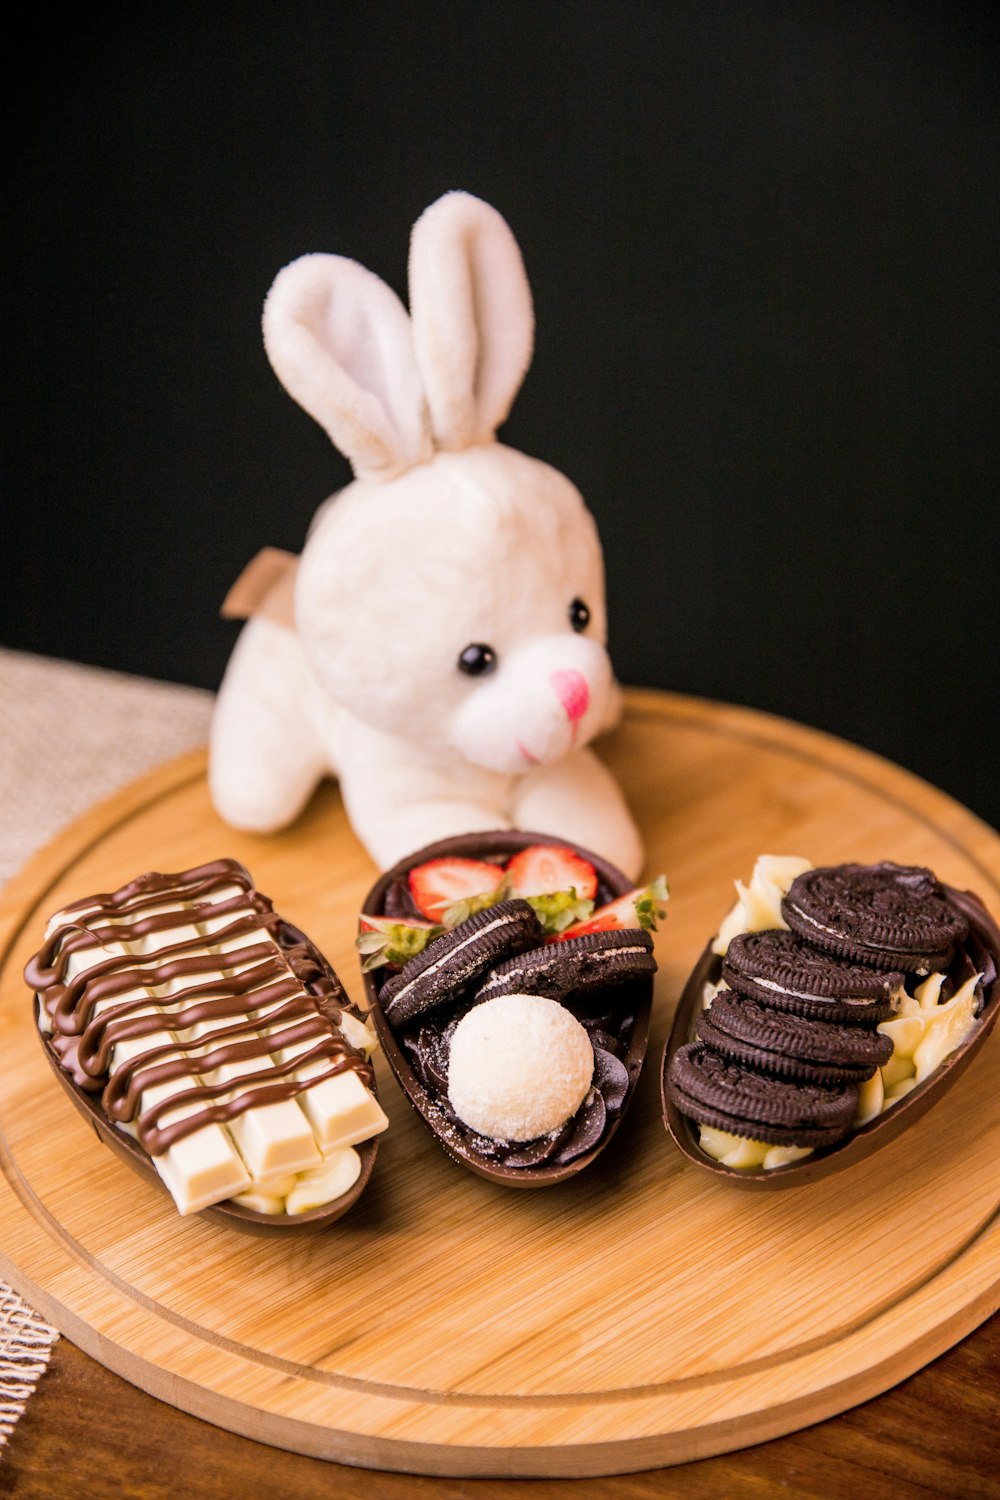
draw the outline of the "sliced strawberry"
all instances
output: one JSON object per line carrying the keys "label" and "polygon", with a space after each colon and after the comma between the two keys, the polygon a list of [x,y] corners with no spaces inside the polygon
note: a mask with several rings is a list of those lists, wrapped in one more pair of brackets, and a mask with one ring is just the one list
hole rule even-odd
{"label": "sliced strawberry", "polygon": [[496,865],[488,862],[456,857],[442,857],[415,867],[409,872],[409,890],[418,909],[425,917],[439,922],[448,908],[471,898],[495,892],[504,872]]}
{"label": "sliced strawberry", "polygon": [[587,919],[577,922],[551,937],[547,941],[561,941],[601,931],[616,929],[641,928],[656,930],[658,921],[665,916],[665,904],[669,897],[666,879],[661,875],[645,888],[636,888],[593,912]]}
{"label": "sliced strawberry", "polygon": [[362,970],[369,970],[384,966],[400,968],[445,930],[440,924],[418,919],[403,920],[362,914],[359,918],[359,933],[356,939],[356,947],[363,957]]}
{"label": "sliced strawberry", "polygon": [[597,877],[593,866],[568,847],[553,845],[533,845],[524,849],[509,860],[506,867],[505,884],[510,895],[523,896],[536,896],[571,890],[581,899],[593,899],[597,889]]}

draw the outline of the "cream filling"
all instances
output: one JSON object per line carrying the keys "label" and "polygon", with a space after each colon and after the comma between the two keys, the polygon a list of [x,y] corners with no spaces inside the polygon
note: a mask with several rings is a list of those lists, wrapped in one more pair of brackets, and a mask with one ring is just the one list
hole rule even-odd
{"label": "cream filling", "polygon": [[847,1006],[868,1007],[878,1002],[871,998],[857,997],[827,997],[818,995],[813,992],[802,992],[790,989],[774,981],[755,975],[751,977],[751,982],[763,988],[797,998],[828,1004],[842,1004]]}

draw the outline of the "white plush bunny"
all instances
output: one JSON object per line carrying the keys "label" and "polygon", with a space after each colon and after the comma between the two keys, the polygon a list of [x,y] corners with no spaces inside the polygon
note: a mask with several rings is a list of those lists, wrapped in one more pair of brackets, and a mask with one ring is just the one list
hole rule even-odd
{"label": "white plush bunny", "polygon": [[637,876],[643,858],[639,837],[618,785],[586,744],[618,718],[619,694],[607,656],[603,561],[595,525],[576,488],[555,469],[495,441],[530,361],[534,334],[531,297],[518,246],[501,215],[482,201],[456,191],[433,203],[413,228],[409,268],[411,315],[379,278],[351,260],[322,254],[305,256],[281,270],[266,300],[263,322],[266,351],[282,383],[349,458],[357,478],[321,508],[311,528],[294,583],[294,629],[258,614],[244,627],[220,688],[212,731],[210,781],[216,808],[231,825],[260,832],[278,829],[295,818],[324,774],[336,773],[353,828],[381,867],[435,839],[470,831],[517,826],[582,843]]}

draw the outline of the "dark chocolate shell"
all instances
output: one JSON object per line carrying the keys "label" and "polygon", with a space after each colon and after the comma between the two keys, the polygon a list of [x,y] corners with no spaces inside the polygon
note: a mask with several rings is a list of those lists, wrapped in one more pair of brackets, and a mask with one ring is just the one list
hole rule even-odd
{"label": "dark chocolate shell", "polygon": [[[417,1035],[390,1025],[378,997],[388,970],[365,971],[366,997],[384,1055],[407,1100],[449,1156],[478,1175],[505,1186],[525,1189],[551,1186],[583,1170],[600,1154],[617,1130],[634,1093],[646,1052],[653,987],[652,977],[636,979],[582,997],[578,1008],[569,996],[566,1002],[586,1027],[595,1048],[595,1084],[571,1122],[553,1137],[503,1148],[470,1131],[453,1114],[433,1075],[440,1077],[439,1058],[429,1051],[423,1079],[414,1064]],[[408,856],[383,875],[368,894],[362,909],[364,915],[398,914],[409,870],[431,859],[454,856],[504,863],[510,856],[531,845],[557,843],[569,847],[593,865],[598,875],[597,906],[626,894],[634,885],[619,869],[589,851],[560,838],[540,833],[507,830],[465,835],[437,842]],[[456,1016],[446,1008],[419,1017],[419,1031],[438,1026],[442,1037]]]}
{"label": "dark chocolate shell", "polygon": [[941,887],[949,903],[969,922],[968,936],[959,944],[947,972],[956,989],[974,973],[983,973],[972,1030],[932,1073],[890,1108],[830,1147],[818,1149],[807,1158],[770,1170],[743,1170],[724,1165],[700,1149],[697,1124],[679,1109],[667,1091],[667,1076],[675,1052],[695,1038],[705,984],[719,982],[723,962],[707,945],[690,976],[681,995],[663,1055],[661,1074],[661,1097],[665,1127],[685,1157],[700,1168],[751,1192],[775,1190],[815,1181],[869,1157],[926,1113],[957,1080],[986,1040],[1000,1011],[1000,984],[996,983],[1000,961],[1000,929],[976,895],[945,886]]}

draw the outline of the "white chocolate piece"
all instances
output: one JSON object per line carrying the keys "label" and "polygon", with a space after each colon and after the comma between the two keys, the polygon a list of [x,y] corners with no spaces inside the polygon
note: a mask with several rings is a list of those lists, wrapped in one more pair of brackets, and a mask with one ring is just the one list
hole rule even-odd
{"label": "white chocolate piece", "polygon": [[[164,1152],[150,1159],[170,1192],[180,1213],[184,1216],[195,1212],[250,1186],[250,1175],[225,1130],[217,1124],[210,1124],[175,1143]],[[145,1037],[125,1039],[113,1047],[108,1073],[113,1074],[126,1062],[174,1040],[172,1033],[158,1032]],[[176,1095],[179,1090],[197,1085],[198,1080],[193,1075],[141,1090],[140,1110],[146,1110]],[[196,1101],[162,1116],[161,1124],[167,1124],[198,1112],[202,1106]],[[143,1014],[156,1013],[150,1006]]]}
{"label": "white chocolate piece", "polygon": [[922,1082],[967,1036],[974,1022],[975,989],[982,975],[977,974],[971,977],[944,1006],[938,1007],[937,1013],[928,1019],[923,1038],[914,1053],[917,1083]]}
{"label": "white chocolate piece", "polygon": [[[227,1122],[229,1130],[255,1182],[278,1173],[293,1173],[318,1165],[322,1157],[307,1118],[294,1099],[287,1099],[249,1109]],[[202,1075],[208,1083],[231,1083],[234,1089],[222,1099],[239,1095],[241,1079],[275,1070],[272,1057],[262,1056],[227,1063]],[[212,1034],[227,1025],[225,1020],[201,1023],[179,1037],[205,1044],[203,1051],[211,1050]]]}
{"label": "white chocolate piece", "polygon": [[[296,1172],[327,1171],[325,1157],[362,1142],[387,1128],[389,1121],[374,1094],[352,1068],[305,1089],[296,1099],[250,1111],[232,1122],[233,1131],[255,1177],[279,1170]],[[296,1042],[271,1054],[271,1059],[259,1059],[224,1070],[227,1078],[284,1064],[309,1051],[316,1044],[314,1039]],[[342,1029],[347,1040],[370,1050],[376,1045],[372,1031],[347,1013],[342,1018]],[[251,1019],[264,1031],[275,1037],[282,1028],[267,1026],[268,1016],[280,1007],[280,1001],[250,1011]],[[315,1059],[296,1070],[296,1076],[305,1080],[321,1077],[329,1068],[328,1059]],[[206,937],[223,930],[238,914],[203,921],[201,927]],[[213,950],[221,955],[240,950],[246,940],[240,938],[224,938],[213,944]],[[243,1130],[255,1132],[252,1141],[245,1139]],[[208,1034],[203,1027],[194,1033],[200,1038]]]}
{"label": "white chocolate piece", "polygon": [[883,1107],[884,1112],[914,1089],[918,1085],[915,1075],[902,1080],[892,1089],[886,1092]]}
{"label": "white chocolate piece", "polygon": [[593,1048],[586,1030],[565,1007],[544,996],[516,994],[498,996],[473,1007],[459,1021],[451,1040],[447,1096],[460,1119],[472,1129],[495,1140],[526,1141],[551,1133],[574,1115],[589,1091],[594,1069]]}
{"label": "white chocolate piece", "polygon": [[800,1161],[814,1153],[812,1147],[774,1145],[769,1147],[764,1156],[762,1164],[765,1172]]}
{"label": "white chocolate piece", "polygon": [[[286,1177],[315,1164],[322,1158],[307,1121],[291,1100],[254,1107],[215,1128],[226,1132],[244,1164],[255,1191],[263,1191],[269,1179]],[[222,1103],[237,1094],[242,1078],[274,1067],[269,1059],[259,1058],[232,1063],[212,1071],[199,1071],[200,1081],[211,1084],[230,1082],[235,1086],[215,1102]],[[204,1042],[203,1050],[189,1055],[194,1066],[212,1044],[212,1031],[219,1027],[206,1024],[176,1034],[185,1043]],[[160,1121],[164,1124],[184,1116],[171,1112]],[[166,1093],[177,1092],[176,1082],[166,1087]],[[144,1094],[143,1105],[149,1102]]]}
{"label": "white chocolate piece", "polygon": [[945,976],[942,972],[934,972],[915,989],[914,998],[923,1010],[933,1012],[937,1009]]}
{"label": "white chocolate piece", "polygon": [[735,1151],[746,1138],[735,1135],[717,1128],[701,1124],[699,1128],[699,1144],[702,1150],[716,1160],[722,1161],[726,1154]]}
{"label": "white chocolate piece", "polygon": [[[387,1129],[389,1121],[378,1100],[352,1068],[322,1080],[301,1094],[294,1103],[307,1120],[321,1154],[321,1160],[295,1170],[308,1170],[321,1167],[322,1159],[334,1152],[360,1143]],[[349,1042],[355,1037],[370,1050],[375,1044],[374,1034],[363,1024],[346,1013],[342,1018],[342,1031]],[[275,1062],[285,1064],[307,1053],[315,1044],[315,1039],[291,1043],[273,1054]],[[320,1058],[304,1064],[296,1072],[296,1076],[305,1080],[319,1078],[328,1071],[329,1060]],[[268,1010],[264,1008],[253,1013],[254,1017],[271,1036],[279,1036],[281,1027],[266,1027]]]}
{"label": "white chocolate piece", "polygon": [[902,1081],[914,1075],[915,1067],[912,1058],[894,1055],[880,1069],[883,1085],[887,1094],[893,1090]]}
{"label": "white chocolate piece", "polygon": [[[376,1097],[352,1068],[315,1084],[295,1099],[251,1111],[232,1123],[252,1122],[259,1133],[262,1128],[269,1139],[265,1157],[270,1171],[281,1169],[298,1173],[327,1170],[324,1158],[341,1149],[359,1144],[386,1129],[389,1122]],[[315,1047],[314,1039],[295,1042],[272,1053],[272,1060],[256,1059],[251,1064],[233,1065],[245,1073],[292,1061]],[[347,1040],[370,1051],[376,1043],[371,1029],[346,1013],[342,1018],[342,1029]],[[263,1032],[278,1037],[281,1027],[267,1026],[268,1016],[280,1007],[280,1001],[250,1011],[251,1018]],[[296,1077],[307,1080],[321,1077],[329,1068],[328,1059],[315,1059],[296,1070]],[[208,939],[238,917],[239,913],[208,919],[199,925]],[[246,943],[244,938],[221,938],[212,948],[220,955],[237,951]],[[248,1156],[242,1135],[237,1136],[241,1151]],[[256,1179],[256,1156],[249,1163]],[[299,1144],[298,1156],[290,1143],[294,1138]]]}
{"label": "white chocolate piece", "polygon": [[767,1143],[748,1138],[739,1138],[739,1144],[720,1158],[721,1164],[730,1167],[740,1169],[752,1169],[763,1165],[769,1149]]}
{"label": "white chocolate piece", "polygon": [[881,1069],[877,1068],[873,1075],[859,1086],[857,1103],[852,1127],[857,1129],[876,1117],[882,1110],[885,1094],[885,1087]]}
{"label": "white chocolate piece", "polygon": [[899,1017],[880,1023],[877,1030],[882,1034],[888,1036],[893,1044],[893,1058],[912,1058],[914,1053],[924,1034],[926,1016],[922,1014]]}
{"label": "white chocolate piece", "polygon": [[721,979],[716,983],[709,981],[704,984],[702,996],[702,1006],[703,1010],[708,1010],[717,995],[728,990],[729,986],[726,982]]}
{"label": "white chocolate piece", "polygon": [[363,1022],[345,1010],[341,1017],[340,1028],[349,1043],[363,1054],[366,1058],[370,1058],[378,1045],[373,1026],[370,1022]]}
{"label": "white chocolate piece", "polygon": [[[211,991],[215,980],[262,967],[270,974],[244,993],[244,1015],[260,1034],[302,1024],[300,1015],[269,1028],[267,1021],[287,1000],[273,997],[254,1010],[255,990],[273,987],[278,977],[287,995],[291,973],[280,947],[261,923],[241,884],[231,884],[200,891],[198,921],[190,920],[191,904],[172,895],[155,904],[111,912],[99,899],[53,916],[46,933],[98,924],[107,941],[64,954],[67,982],[114,958],[162,964],[179,945],[187,945],[186,957],[212,958],[215,964],[200,973],[175,975],[160,985],[142,983],[129,993],[106,998],[94,1007],[95,1016],[128,1002],[140,1002],[134,1014],[155,1016],[159,1028],[149,1036],[119,1040],[109,1054],[110,1073],[156,1049],[158,1063],[182,1056],[190,1074],[142,1090],[141,1066],[137,1073],[140,1112],[176,1099],[179,1094],[204,1082],[234,1084],[216,1103],[240,1094],[244,1078],[256,1074],[254,1088],[265,1086],[269,1069],[315,1047],[317,1038],[301,1040],[276,1053],[227,1062],[210,1072],[198,1064],[215,1046],[215,1034],[239,1022],[239,1017],[214,1016],[182,1030],[175,1025],[193,990]],[[349,1146],[368,1138],[388,1124],[378,1102],[352,1067],[304,1092],[319,1097],[316,1113],[321,1137],[334,1153],[323,1155],[300,1097],[250,1107],[226,1124],[209,1123],[150,1159],[184,1214],[230,1198],[263,1213],[282,1213],[292,1193],[309,1194],[312,1207],[341,1195],[358,1179],[362,1161]],[[368,1054],[376,1044],[372,1029],[346,1013],[342,1030],[354,1046]],[[204,1111],[204,1099],[170,1108],[157,1121],[161,1128]],[[134,930],[149,917],[163,914],[177,917],[179,925],[143,933]],[[304,1081],[329,1069],[328,1059],[316,1059],[294,1076]],[[206,908],[231,900],[233,909],[208,916]],[[135,1121],[120,1124],[124,1133],[136,1136]],[[43,1009],[42,1029],[53,1029]]]}
{"label": "white chocolate piece", "polygon": [[284,1196],[270,1195],[256,1188],[252,1188],[246,1192],[233,1196],[232,1201],[241,1206],[262,1213],[276,1215],[284,1213],[286,1200]]}
{"label": "white chocolate piece", "polygon": [[722,923],[719,933],[711,946],[714,953],[724,956],[733,937],[741,933],[788,928],[781,913],[781,901],[796,877],[812,867],[809,861],[793,856],[760,855],[756,861],[749,885],[736,881],[737,901]]}
{"label": "white chocolate piece", "polygon": [[[299,1101],[324,1155],[359,1143],[385,1130],[390,1122],[377,1100],[354,1070],[346,1070],[319,1083],[300,1096]],[[306,1079],[314,1077],[325,1070],[322,1061],[304,1065],[297,1075]],[[304,1046],[287,1049],[276,1055],[283,1061],[304,1050]]]}
{"label": "white chocolate piece", "polygon": [[[190,1214],[248,1187],[251,1178],[223,1127],[210,1123],[151,1159],[182,1215]],[[100,947],[69,955],[65,969],[68,980],[76,977],[113,955],[158,953],[199,934],[191,925],[132,937],[129,922],[118,923],[120,941],[109,940]],[[122,1039],[112,1049],[109,1059],[109,1075],[113,1075],[122,1065],[156,1048],[175,1042],[175,1034],[166,1029],[146,1036]],[[142,1090],[139,1110],[145,1110],[199,1082],[193,1071],[190,1076]],[[129,1001],[143,998],[147,991],[137,990],[95,1004],[95,1014],[100,1014]],[[171,1112],[163,1118],[163,1124],[192,1115],[201,1107],[195,1102]],[[145,916],[184,909],[179,903],[164,902],[146,911]],[[158,1008],[152,1003],[133,1014],[157,1014]],[[73,913],[73,922],[82,926],[81,913]],[[151,997],[163,991],[149,991]]]}
{"label": "white chocolate piece", "polygon": [[285,1211],[289,1214],[302,1213],[334,1201],[352,1188],[360,1175],[361,1160],[357,1152],[349,1146],[331,1154],[319,1169],[301,1174],[285,1202]]}

